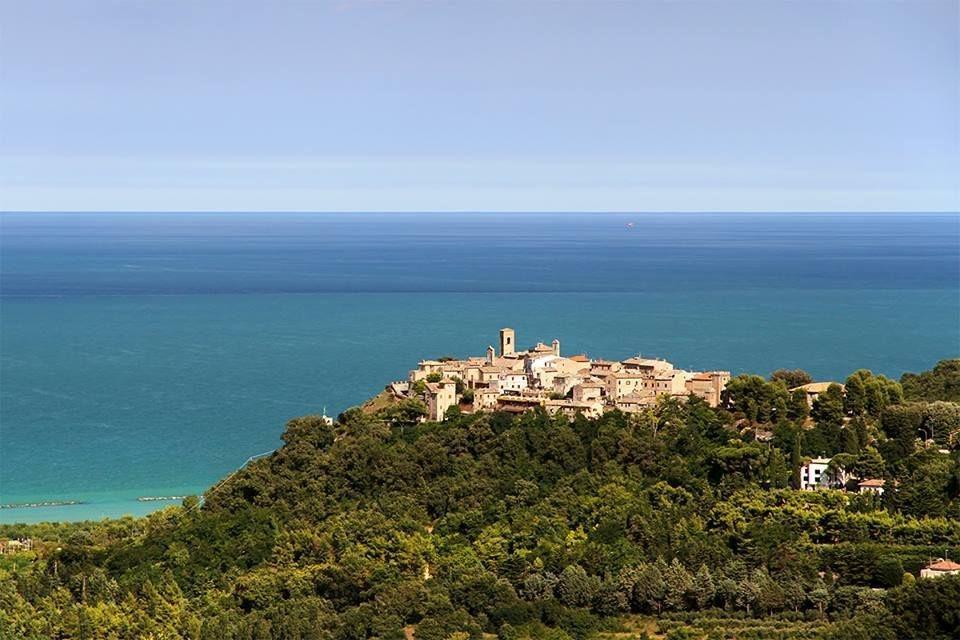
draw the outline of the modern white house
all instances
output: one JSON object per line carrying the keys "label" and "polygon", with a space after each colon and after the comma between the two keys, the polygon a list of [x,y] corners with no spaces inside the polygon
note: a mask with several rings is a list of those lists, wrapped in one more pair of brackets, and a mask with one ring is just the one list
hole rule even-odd
{"label": "modern white house", "polygon": [[804,490],[814,490],[832,488],[842,488],[847,480],[846,473],[829,468],[832,458],[819,457],[808,461],[800,467],[800,488]]}
{"label": "modern white house", "polygon": [[800,471],[800,488],[806,490],[814,490],[827,487],[827,470],[831,458],[814,458],[801,466]]}

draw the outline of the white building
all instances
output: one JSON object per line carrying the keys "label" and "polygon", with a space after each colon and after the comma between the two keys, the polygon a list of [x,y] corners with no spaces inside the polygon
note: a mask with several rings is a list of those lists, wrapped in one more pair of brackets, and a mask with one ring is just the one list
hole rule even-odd
{"label": "white building", "polygon": [[524,373],[511,372],[502,374],[499,383],[501,393],[511,393],[509,392],[519,393],[528,387],[528,376]]}
{"label": "white building", "polygon": [[818,458],[811,459],[800,467],[800,488],[806,490],[815,490],[831,487],[830,476],[828,469],[831,458]]}

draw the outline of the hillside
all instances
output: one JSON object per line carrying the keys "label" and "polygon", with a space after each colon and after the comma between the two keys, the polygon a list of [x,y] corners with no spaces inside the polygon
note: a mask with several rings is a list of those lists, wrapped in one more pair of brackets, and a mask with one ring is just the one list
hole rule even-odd
{"label": "hillside", "polygon": [[[954,435],[960,427],[960,405],[942,401],[931,389],[950,388],[924,373],[922,403],[905,398],[899,383],[860,370],[847,379],[845,394],[832,388],[809,406],[782,381],[740,375],[729,383],[723,407],[712,409],[701,400],[664,400],[647,412],[630,416],[616,411],[591,420],[544,413],[456,415],[442,423],[420,422],[419,407],[401,401],[377,411],[348,410],[331,426],[312,416],[289,421],[280,450],[251,464],[205,497],[143,518],[80,524],[5,526],[0,535],[33,537],[39,543],[29,562],[0,565],[0,638],[315,638],[319,639],[480,637],[560,639],[662,633],[671,638],[960,638],[960,576],[920,580],[919,571],[935,557],[960,558],[960,456]],[[883,478],[889,490],[882,495],[795,490],[800,463],[825,453],[857,477]],[[935,427],[929,444],[916,437]]]}

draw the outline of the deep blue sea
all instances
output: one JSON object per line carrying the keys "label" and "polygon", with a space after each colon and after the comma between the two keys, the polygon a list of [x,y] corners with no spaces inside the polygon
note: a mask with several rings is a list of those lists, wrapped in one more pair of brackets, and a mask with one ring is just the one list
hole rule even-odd
{"label": "deep blue sea", "polygon": [[333,415],[376,393],[390,380],[401,378],[424,356],[482,354],[501,326],[514,326],[521,344],[560,339],[564,351],[619,358],[639,353],[664,357],[682,367],[766,374],[779,367],[803,367],[819,379],[839,379],[860,366],[891,376],[930,368],[938,359],[960,355],[960,215],[679,214],[4,214],[0,219],[0,503],[82,500],[76,506],[0,509],[0,522],[95,518],[148,511],[169,503],[138,503],[136,497],[196,494],[255,454],[276,448],[287,418],[324,410]]}

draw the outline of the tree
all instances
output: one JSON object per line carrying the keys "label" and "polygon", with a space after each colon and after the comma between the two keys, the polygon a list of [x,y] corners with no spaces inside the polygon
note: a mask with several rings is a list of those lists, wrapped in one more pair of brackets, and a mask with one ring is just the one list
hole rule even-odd
{"label": "tree", "polygon": [[535,573],[528,576],[524,579],[523,586],[523,595],[529,600],[537,601],[540,600],[546,600],[554,597],[554,590],[557,583],[557,577],[549,572],[544,573]]}
{"label": "tree", "polygon": [[883,586],[888,588],[898,586],[903,582],[904,570],[901,560],[897,557],[892,555],[885,555],[878,558],[877,569],[877,581]]}
{"label": "tree", "polygon": [[903,398],[902,388],[898,382],[887,379],[884,375],[875,375],[869,370],[862,369],[855,372],[846,379],[845,386],[844,408],[851,416],[868,415],[879,418],[886,406],[902,402]]}
{"label": "tree", "polygon": [[916,441],[922,425],[923,415],[923,405],[911,404],[904,404],[891,407],[885,412],[881,420],[882,430],[890,440],[882,446],[881,452],[888,465],[892,465],[912,454],[916,446]]}
{"label": "tree", "polygon": [[589,576],[583,568],[575,563],[565,567],[559,577],[556,587],[556,594],[559,601],[568,606],[575,607],[584,607],[589,605],[599,586],[599,581],[594,577]]}
{"label": "tree", "polygon": [[778,369],[771,374],[769,378],[771,382],[782,381],[789,390],[813,382],[812,377],[805,371],[801,369]]}
{"label": "tree", "polygon": [[770,458],[770,451],[757,444],[746,445],[737,441],[736,446],[718,447],[712,451],[707,462],[710,480],[718,484],[722,481],[732,486],[737,486],[753,482],[762,476],[764,469]]}
{"label": "tree", "polygon": [[701,610],[709,608],[713,603],[716,594],[716,590],[711,573],[706,565],[702,564],[695,575],[693,588],[694,600],[697,608]]}
{"label": "tree", "polygon": [[811,417],[819,424],[821,424],[839,427],[843,422],[844,415],[843,394],[843,389],[840,385],[833,383],[822,393],[814,400],[811,412]]}
{"label": "tree", "polygon": [[663,574],[665,587],[664,598],[664,608],[668,610],[685,610],[694,588],[694,579],[689,572],[675,557]]}
{"label": "tree", "polygon": [[797,431],[791,452],[791,487],[794,489],[800,489],[801,483],[801,467],[802,463],[801,442],[801,434]]}
{"label": "tree", "polygon": [[931,371],[927,371],[920,374],[906,373],[901,377],[902,390],[904,399],[910,401],[941,401],[960,402],[960,358],[943,360],[937,363]]}
{"label": "tree", "polygon": [[904,640],[951,640],[960,637],[960,576],[947,576],[936,579],[919,580],[912,584],[892,590],[888,599],[888,606],[892,615],[890,619],[897,637]]}
{"label": "tree", "polygon": [[881,380],[875,378],[869,380],[865,383],[866,389],[866,411],[870,416],[879,417],[886,406],[891,403],[887,385]]}
{"label": "tree", "polygon": [[956,464],[953,460],[930,451],[918,453],[910,462],[913,467],[910,473],[901,475],[896,491],[884,496],[892,507],[905,514],[915,517],[932,517],[957,516],[956,509],[951,513],[948,509],[951,498],[950,491],[956,468]]}
{"label": "tree", "polygon": [[510,623],[504,622],[497,631],[497,640],[519,640],[520,636],[514,627]]}
{"label": "tree", "polygon": [[960,403],[953,402],[935,401],[924,406],[921,428],[928,438],[932,439],[941,444],[951,443],[955,446],[959,444],[958,440],[960,435]]}
{"label": "tree", "polygon": [[790,572],[781,582],[781,586],[784,596],[784,605],[796,612],[805,606],[807,602],[807,588],[805,583],[800,575]]}
{"label": "tree", "polygon": [[736,600],[738,605],[747,612],[750,616],[753,609],[762,595],[763,585],[754,580],[755,574],[752,574],[741,579],[737,585]]}
{"label": "tree", "polygon": [[426,405],[420,400],[415,398],[410,398],[401,400],[395,404],[388,407],[380,412],[381,417],[394,428],[407,428],[416,425],[422,418],[426,417],[428,413]]}
{"label": "tree", "polygon": [[866,411],[867,403],[867,393],[865,381],[872,377],[872,372],[865,370],[859,370],[848,377],[845,383],[844,407],[847,412],[852,415],[861,415]]}
{"label": "tree", "polygon": [[765,567],[756,569],[753,574],[753,581],[759,588],[759,595],[756,600],[757,607],[765,614],[783,609],[785,602],[784,593],[780,586],[770,575]]}
{"label": "tree", "polygon": [[804,422],[810,413],[810,407],[807,398],[807,392],[801,389],[797,389],[790,392],[787,410],[787,418],[798,422]]}
{"label": "tree", "polygon": [[820,616],[823,617],[824,611],[828,602],[829,602],[830,595],[828,590],[822,579],[817,579],[816,583],[808,593],[807,598],[811,605],[816,608]]}
{"label": "tree", "polygon": [[868,447],[860,452],[849,469],[853,475],[859,478],[866,479],[870,478],[875,479],[882,478],[885,473],[884,460],[877,450],[871,447]]}
{"label": "tree", "polygon": [[666,566],[661,560],[654,564],[643,564],[639,571],[639,575],[634,587],[634,603],[638,610],[658,613],[662,610],[665,596],[666,587],[663,572]]}
{"label": "tree", "polygon": [[740,375],[731,379],[727,384],[723,394],[726,405],[741,413],[749,420],[753,422],[774,422],[778,416],[786,416],[789,392],[782,381],[768,382],[759,376],[751,375]]}
{"label": "tree", "polygon": [[842,429],[842,451],[851,454],[857,454],[860,450],[860,445],[861,447],[856,429],[851,424]]}

